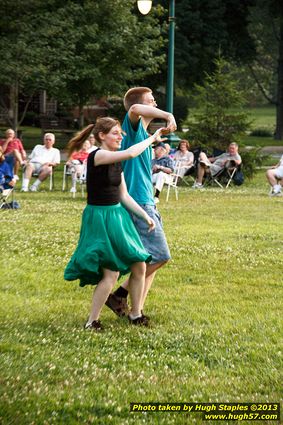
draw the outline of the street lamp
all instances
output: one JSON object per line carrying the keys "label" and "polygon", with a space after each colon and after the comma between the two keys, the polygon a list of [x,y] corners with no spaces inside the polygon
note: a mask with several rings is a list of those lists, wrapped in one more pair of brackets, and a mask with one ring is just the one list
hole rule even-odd
{"label": "street lamp", "polygon": [[[167,75],[166,98],[166,110],[171,113],[173,113],[173,108],[174,86],[174,57],[175,35],[175,0],[170,0],[169,5],[169,35],[168,58],[168,70]],[[152,0],[138,0],[137,2],[138,8],[141,13],[145,15],[150,12],[152,5]],[[170,142],[181,140],[173,133],[167,136]]]}

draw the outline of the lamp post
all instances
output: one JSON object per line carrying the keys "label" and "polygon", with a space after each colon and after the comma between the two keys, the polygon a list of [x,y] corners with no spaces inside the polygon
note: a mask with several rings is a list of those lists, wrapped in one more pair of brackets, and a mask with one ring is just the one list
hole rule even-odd
{"label": "lamp post", "polygon": [[[173,113],[174,83],[174,59],[175,37],[175,0],[169,0],[169,35],[168,58],[168,70],[167,75],[166,98],[166,108],[167,112]],[[141,13],[145,15],[149,13],[151,9],[152,5],[152,0],[138,0],[137,2],[138,8]],[[180,140],[173,132],[168,137],[169,141],[172,142]]]}

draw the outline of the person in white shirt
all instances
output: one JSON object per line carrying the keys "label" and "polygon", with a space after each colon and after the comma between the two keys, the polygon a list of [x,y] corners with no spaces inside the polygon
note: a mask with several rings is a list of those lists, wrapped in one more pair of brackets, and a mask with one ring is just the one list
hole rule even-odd
{"label": "person in white shirt", "polygon": [[[56,148],[53,147],[55,140],[55,135],[52,133],[45,133],[43,140],[44,145],[36,145],[32,151],[24,173],[23,182],[21,190],[24,192],[30,191],[34,192],[38,190],[39,185],[52,173],[53,167],[57,166],[60,162],[60,151]],[[29,190],[29,182],[34,172],[38,174],[38,177],[35,182],[31,185]]]}
{"label": "person in white shirt", "polygon": [[267,170],[266,175],[268,181],[272,188],[270,194],[272,196],[281,196],[282,194],[281,189],[282,191],[283,177],[283,154],[280,159],[279,163]]}
{"label": "person in white shirt", "polygon": [[180,162],[180,166],[179,171],[180,177],[184,177],[184,176],[189,169],[193,166],[194,160],[194,155],[193,153],[189,151],[190,147],[190,145],[188,141],[184,139],[182,139],[179,143],[176,151],[174,155],[173,160],[177,162]]}

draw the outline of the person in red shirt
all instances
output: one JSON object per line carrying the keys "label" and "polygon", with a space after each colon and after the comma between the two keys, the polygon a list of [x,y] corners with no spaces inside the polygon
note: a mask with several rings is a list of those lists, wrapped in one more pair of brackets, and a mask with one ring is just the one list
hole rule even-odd
{"label": "person in red shirt", "polygon": [[20,165],[24,165],[25,163],[26,157],[26,153],[23,147],[21,140],[15,137],[15,133],[13,129],[8,129],[5,133],[5,139],[0,140],[0,145],[6,157],[13,155],[14,157],[14,176],[18,181],[18,173]]}
{"label": "person in red shirt", "polygon": [[73,152],[66,164],[71,172],[72,180],[72,186],[70,190],[71,194],[76,192],[76,182],[78,178],[80,178],[86,168],[86,161],[88,157],[91,145],[89,141],[90,140],[85,140],[85,141],[82,146],[82,148],[78,151]]}

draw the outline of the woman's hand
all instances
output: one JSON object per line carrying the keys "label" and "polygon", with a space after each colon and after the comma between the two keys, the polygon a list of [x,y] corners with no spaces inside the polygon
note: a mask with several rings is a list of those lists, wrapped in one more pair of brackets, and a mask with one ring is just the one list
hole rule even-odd
{"label": "woman's hand", "polygon": [[155,132],[152,137],[153,137],[154,140],[152,141],[156,142],[156,141],[158,142],[163,141],[168,139],[163,139],[162,141],[161,136],[168,133],[168,130],[164,127],[162,127],[155,131]]}

